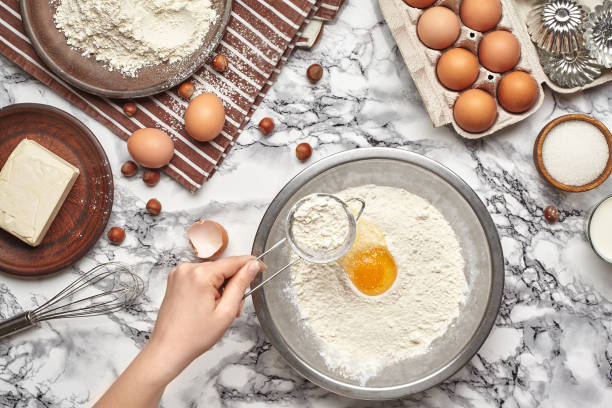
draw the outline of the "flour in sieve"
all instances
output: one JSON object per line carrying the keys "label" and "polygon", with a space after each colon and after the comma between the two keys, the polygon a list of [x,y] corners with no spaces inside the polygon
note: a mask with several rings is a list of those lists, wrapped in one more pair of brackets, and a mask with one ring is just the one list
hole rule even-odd
{"label": "flour in sieve", "polygon": [[207,33],[217,16],[209,0],[51,0],[51,3],[59,3],[54,18],[55,24],[66,36],[68,45],[77,49],[84,55],[91,56],[107,64],[110,70],[117,70],[128,76],[135,76],[140,68],[165,62],[173,63],[181,60],[193,53],[201,46]]}
{"label": "flour in sieve", "polygon": [[[402,189],[369,185],[341,191],[338,196],[344,199],[355,197],[364,199],[367,203],[363,216],[376,224],[384,232],[388,248],[394,257],[398,270],[397,279],[388,292],[376,297],[369,297],[358,292],[343,269],[336,263],[317,265],[301,261],[292,267],[289,291],[298,308],[302,322],[317,338],[325,361],[329,368],[363,384],[383,368],[395,362],[426,352],[433,341],[442,335],[457,317],[466,295],[467,288],[460,245],[452,228],[442,214],[426,200]],[[316,237],[317,231],[311,231]]]}
{"label": "flour in sieve", "polygon": [[301,249],[306,251],[311,254],[326,254],[339,248],[344,244],[349,233],[349,220],[343,205],[332,197],[316,195],[309,198],[300,205],[294,214],[291,225],[291,229],[294,239],[295,244]]}

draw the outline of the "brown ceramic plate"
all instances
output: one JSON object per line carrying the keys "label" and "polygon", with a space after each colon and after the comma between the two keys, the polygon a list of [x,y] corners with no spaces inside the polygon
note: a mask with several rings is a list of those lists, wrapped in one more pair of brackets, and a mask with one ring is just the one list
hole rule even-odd
{"label": "brown ceramic plate", "polygon": [[37,247],[31,247],[4,231],[0,229],[0,271],[23,276],[37,276],[47,274],[69,266],[84,256],[97,241],[105,228],[112,210],[114,186],[112,172],[107,158],[101,145],[88,128],[74,117],[58,109],[49,106],[36,104],[18,104],[3,108],[0,112],[0,167],[4,165],[9,155],[22,139],[27,138],[35,141],[79,168],[80,174],[75,184],[41,244]]}
{"label": "brown ceramic plate", "polygon": [[[541,131],[535,141],[533,155],[535,164],[537,169],[543,178],[555,187],[561,190],[571,192],[584,192],[595,188],[602,184],[612,173],[612,134],[604,124],[591,116],[583,114],[568,114],[559,117],[548,123]],[[573,120],[579,120],[587,122],[593,125],[599,129],[605,137],[608,143],[609,157],[607,164],[602,174],[590,183],[580,186],[574,186],[563,184],[552,177],[545,167],[543,160],[542,153],[544,142],[549,133],[554,127],[563,122]]]}
{"label": "brown ceramic plate", "polygon": [[65,35],[54,25],[53,16],[60,1],[38,0],[20,0],[22,18],[25,29],[37,54],[56,75],[77,88],[97,95],[115,98],[134,98],[152,95],[173,87],[187,79],[203,65],[220,41],[231,12],[232,0],[211,0],[212,4],[216,11],[218,17],[206,36],[202,45],[197,51],[183,60],[172,64],[166,63],[144,68],[139,71],[137,78],[126,77],[115,71],[109,71],[105,65],[91,57],[85,57],[67,45]]}

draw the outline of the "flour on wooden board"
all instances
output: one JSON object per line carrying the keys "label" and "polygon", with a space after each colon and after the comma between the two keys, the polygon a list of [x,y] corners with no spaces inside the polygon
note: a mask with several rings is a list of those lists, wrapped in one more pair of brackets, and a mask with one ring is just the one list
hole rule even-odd
{"label": "flour on wooden board", "polygon": [[426,352],[433,341],[442,335],[458,316],[460,308],[465,301],[467,286],[464,273],[465,263],[458,240],[451,226],[441,213],[425,199],[398,188],[367,185],[342,191],[337,195],[344,199],[356,197],[366,200],[365,217],[376,224],[385,234],[388,248],[394,257],[398,270],[397,280],[385,294],[375,297],[369,297],[358,292],[343,269],[337,263],[317,265],[301,261],[292,267],[290,289],[304,325],[310,328],[319,341],[323,357],[329,368],[363,384],[383,368],[395,362]]}

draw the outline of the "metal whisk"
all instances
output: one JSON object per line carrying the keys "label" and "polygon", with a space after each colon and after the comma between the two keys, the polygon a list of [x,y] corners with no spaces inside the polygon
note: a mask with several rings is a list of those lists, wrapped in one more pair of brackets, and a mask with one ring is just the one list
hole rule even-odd
{"label": "metal whisk", "polygon": [[34,326],[39,322],[63,318],[69,318],[102,315],[117,311],[132,303],[144,293],[144,284],[141,278],[132,272],[127,265],[117,262],[109,262],[95,267],[75,280],[55,296],[34,310],[26,311],[6,320],[0,322],[0,339],[17,332]]}

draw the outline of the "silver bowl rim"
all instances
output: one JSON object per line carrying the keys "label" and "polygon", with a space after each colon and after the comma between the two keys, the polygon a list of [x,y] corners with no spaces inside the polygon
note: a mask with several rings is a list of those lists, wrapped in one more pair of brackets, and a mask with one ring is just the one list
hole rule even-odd
{"label": "silver bowl rim", "polygon": [[[441,164],[420,154],[396,148],[375,147],[349,150],[331,155],[316,162],[298,174],[283,187],[270,204],[263,217],[256,233],[251,254],[258,256],[264,252],[269,233],[279,213],[291,197],[305,184],[318,175],[332,168],[355,161],[382,159],[407,162],[432,172],[450,184],[469,204],[480,222],[488,242],[492,269],[492,276],[488,302],[482,319],[476,331],[467,343],[452,360],[431,375],[410,383],[389,387],[371,387],[348,384],[325,375],[310,366],[292,351],[275,327],[267,323],[271,322],[270,314],[264,299],[264,291],[258,291],[253,294],[253,301],[256,313],[264,332],[271,343],[292,368],[309,381],[327,390],[346,397],[365,400],[386,400],[399,398],[426,390],[446,380],[464,366],[478,351],[488,336],[494,324],[500,307],[504,289],[504,257],[497,229],[486,207],[471,187],[456,174]],[[255,287],[261,278],[257,277],[250,287]]]}

